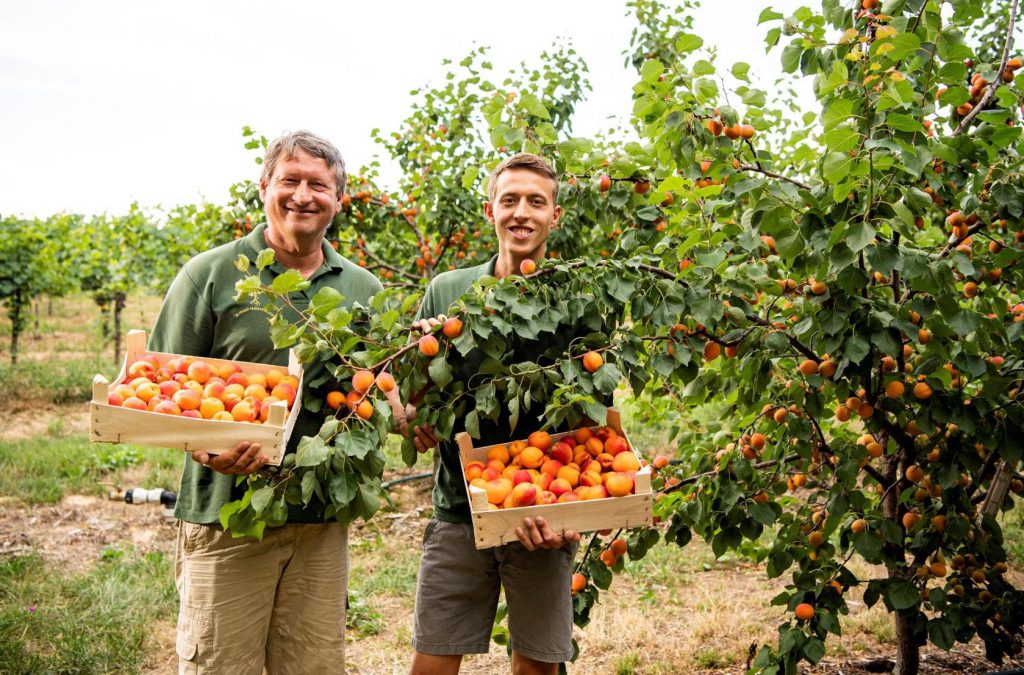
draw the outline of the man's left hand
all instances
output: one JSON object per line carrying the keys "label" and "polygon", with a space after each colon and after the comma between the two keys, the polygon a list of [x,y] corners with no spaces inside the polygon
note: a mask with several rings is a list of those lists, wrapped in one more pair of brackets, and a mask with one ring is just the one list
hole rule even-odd
{"label": "man's left hand", "polygon": [[556,549],[580,541],[580,533],[572,530],[567,530],[561,535],[555,533],[545,519],[540,516],[535,519],[524,518],[522,526],[516,528],[516,533],[520,542],[527,550],[532,551],[540,549]]}

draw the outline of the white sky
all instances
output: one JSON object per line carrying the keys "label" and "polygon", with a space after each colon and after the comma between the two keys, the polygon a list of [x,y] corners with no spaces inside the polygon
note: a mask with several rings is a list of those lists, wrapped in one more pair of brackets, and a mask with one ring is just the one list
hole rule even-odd
{"label": "white sky", "polygon": [[[476,45],[488,45],[497,78],[524,60],[529,64],[558,37],[568,37],[587,63],[593,91],[576,113],[575,135],[591,135],[608,127],[610,115],[628,119],[634,73],[623,66],[633,21],[625,15],[625,2],[606,0],[547,0],[422,2],[386,0],[355,5],[338,1],[184,0],[162,3],[131,1],[31,0],[0,5],[0,215],[45,216],[59,211],[123,213],[133,199],[145,206],[169,206],[205,199],[223,204],[231,183],[258,175],[251,153],[243,148],[241,128],[247,124],[270,139],[286,130],[309,129],[337,143],[351,170],[368,163],[379,150],[370,140],[370,129],[395,130],[411,109],[410,89],[444,79],[443,58],[460,59]],[[694,23],[707,47],[718,47],[720,65],[750,62],[752,82],[770,91],[780,70],[777,50],[766,56],[763,39],[766,28],[754,25],[765,0],[706,0]],[[795,0],[773,0],[772,7],[787,14],[801,4]],[[398,171],[383,157],[385,187]]]}

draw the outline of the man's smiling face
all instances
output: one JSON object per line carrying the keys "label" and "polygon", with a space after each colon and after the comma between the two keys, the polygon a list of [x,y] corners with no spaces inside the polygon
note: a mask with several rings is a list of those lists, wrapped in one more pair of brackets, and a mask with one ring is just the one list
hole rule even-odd
{"label": "man's smiling face", "polygon": [[260,181],[260,195],[264,202],[269,227],[285,241],[305,240],[314,237],[321,237],[341,206],[341,199],[335,179],[335,174],[327,165],[326,161],[299,149],[294,155],[279,160],[269,180]]}
{"label": "man's smiling face", "polygon": [[555,204],[555,184],[548,178],[530,169],[516,168],[504,171],[498,176],[494,190],[494,200],[484,206],[488,218],[495,226],[500,251],[513,256],[517,259],[531,258],[536,260],[543,256],[545,245],[551,228],[557,225],[562,209]]}

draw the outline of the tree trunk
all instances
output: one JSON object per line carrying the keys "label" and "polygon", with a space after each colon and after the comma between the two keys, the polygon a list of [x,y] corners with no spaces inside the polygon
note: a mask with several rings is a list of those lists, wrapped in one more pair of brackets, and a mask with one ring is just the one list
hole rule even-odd
{"label": "tree trunk", "polygon": [[18,351],[18,341],[20,329],[21,314],[22,310],[21,305],[21,291],[19,288],[15,293],[11,307],[11,315],[10,313],[12,327],[11,340],[11,361],[12,365],[17,363]]}
{"label": "tree trunk", "polygon": [[53,296],[48,294],[47,299],[47,316],[52,318],[53,314]]}
{"label": "tree trunk", "polygon": [[121,318],[122,312],[126,304],[126,294],[122,292],[114,293],[112,312],[113,314],[113,324],[114,328],[113,333],[114,359],[115,365],[119,364],[120,360],[121,340],[122,331],[121,326]]}
{"label": "tree trunk", "polygon": [[[896,645],[896,665],[893,675],[915,675],[919,672],[920,664],[919,648],[916,641],[910,616],[898,611],[893,613],[894,629],[894,634]],[[885,517],[901,525],[902,514],[898,501],[899,490],[894,487],[885,493],[882,504]],[[883,477],[891,484],[898,480],[900,474],[900,455],[889,456],[884,466]],[[889,573],[890,578],[898,575],[895,570],[890,568]]]}

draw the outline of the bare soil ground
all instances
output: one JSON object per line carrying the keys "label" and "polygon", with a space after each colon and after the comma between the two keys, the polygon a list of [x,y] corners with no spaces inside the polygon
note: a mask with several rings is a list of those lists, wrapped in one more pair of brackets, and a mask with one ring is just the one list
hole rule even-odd
{"label": "bare soil ground", "polygon": [[[768,604],[784,582],[767,580],[762,566],[740,563],[715,563],[705,545],[696,542],[679,554],[692,560],[665,579],[629,573],[618,576],[595,610],[589,627],[575,631],[583,652],[579,661],[568,669],[573,673],[695,673],[718,674],[742,672],[750,644],[763,644],[773,639],[779,611]],[[0,555],[18,555],[32,549],[65,574],[84,572],[98,561],[106,548],[133,548],[139,554],[157,551],[173,556],[175,525],[163,517],[157,505],[132,505],[96,497],[70,495],[57,505],[29,507],[14,502],[0,503]],[[407,668],[413,599],[407,595],[375,595],[370,606],[381,615],[379,634],[348,640],[349,671],[356,674],[403,673]],[[803,667],[801,673],[878,673],[879,660],[893,656],[886,615],[877,608],[869,609],[851,596],[851,615],[844,622],[844,638],[829,641],[829,657],[815,668]],[[360,542],[384,539],[387,544],[369,553],[375,559],[363,562],[366,569],[384,569],[393,557],[418,546],[428,516],[429,498],[424,482],[402,485],[394,496],[401,509],[352,529],[352,551],[360,549]],[[925,652],[921,673],[985,673],[998,669],[984,659],[979,643],[944,652],[932,649]],[[174,669],[174,625],[170,620],[153,624],[154,649],[147,672],[160,674]],[[473,675],[508,671],[508,661],[503,648],[493,645],[489,654],[466,658],[462,672]],[[1023,664],[1004,664],[1003,669]]]}

